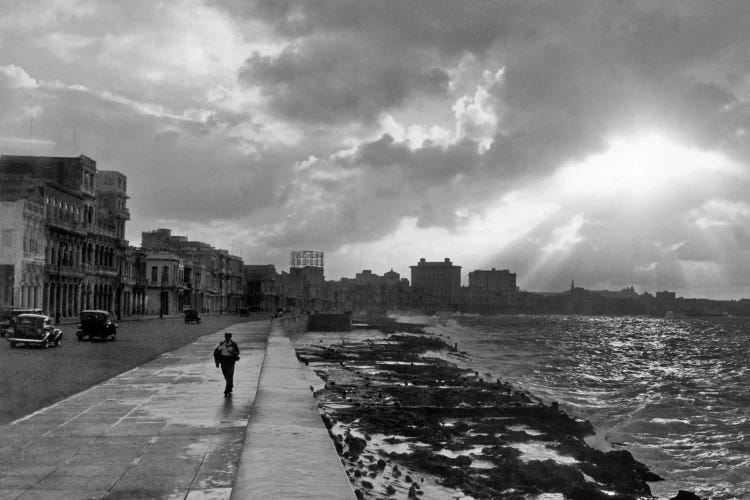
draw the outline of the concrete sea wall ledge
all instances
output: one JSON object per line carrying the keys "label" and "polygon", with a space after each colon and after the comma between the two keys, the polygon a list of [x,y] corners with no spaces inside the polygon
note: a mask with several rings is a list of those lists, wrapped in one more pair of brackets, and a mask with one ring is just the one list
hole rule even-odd
{"label": "concrete sea wall ledge", "polygon": [[307,316],[276,318],[272,324],[252,412],[231,497],[233,499],[298,499],[353,500],[355,495],[317,407],[317,402],[312,395],[310,373],[298,360],[287,331],[291,334],[303,332],[307,325]]}

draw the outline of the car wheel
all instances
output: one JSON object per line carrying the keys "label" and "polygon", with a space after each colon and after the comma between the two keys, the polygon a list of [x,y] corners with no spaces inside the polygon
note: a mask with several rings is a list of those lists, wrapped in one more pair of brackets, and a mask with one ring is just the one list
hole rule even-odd
{"label": "car wheel", "polygon": [[56,346],[60,346],[61,344],[61,338],[59,338],[55,340],[54,345]]}
{"label": "car wheel", "polygon": [[83,336],[82,335],[78,335],[76,336],[78,341],[82,341],[83,340]]}
{"label": "car wheel", "polygon": [[15,348],[16,347],[16,343],[14,342],[10,342],[10,346],[11,348]]}

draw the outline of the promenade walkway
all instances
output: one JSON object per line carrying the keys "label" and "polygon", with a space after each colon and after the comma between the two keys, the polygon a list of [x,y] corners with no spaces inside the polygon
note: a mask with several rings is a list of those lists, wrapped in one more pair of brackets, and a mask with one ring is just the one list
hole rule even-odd
{"label": "promenade walkway", "polygon": [[[238,324],[203,337],[195,342],[16,421],[0,427],[0,500],[115,498],[120,499],[204,499],[252,498],[231,493],[236,481],[246,489],[249,483],[237,474],[240,466],[257,463],[263,455],[268,462],[282,463],[287,457],[286,441],[282,440],[277,447],[266,447],[253,455],[246,447],[258,441],[253,432],[271,411],[264,403],[284,405],[284,398],[272,400],[256,397],[259,381],[270,377],[282,386],[296,387],[298,373],[289,372],[290,383],[283,382],[284,376],[261,376],[261,369],[274,371],[277,337],[283,335],[277,328],[269,343],[269,321]],[[222,339],[224,331],[231,331],[241,350],[241,359],[236,366],[234,395],[230,398],[223,398],[223,379],[211,356],[213,349]],[[314,469],[325,475],[329,470],[317,468],[319,463],[332,463],[331,452],[338,461],[329,439],[326,447],[316,441],[301,474],[309,474]],[[297,417],[301,428],[314,427],[307,416],[286,417],[287,424],[293,425]],[[290,391],[289,412],[293,413],[299,395]],[[335,495],[315,496],[322,491],[314,488],[315,495],[288,498],[343,498]],[[274,482],[279,477],[270,474],[253,480]],[[344,474],[340,462],[333,474]],[[268,496],[264,498],[287,498],[283,496]],[[324,427],[318,416],[318,428]]]}

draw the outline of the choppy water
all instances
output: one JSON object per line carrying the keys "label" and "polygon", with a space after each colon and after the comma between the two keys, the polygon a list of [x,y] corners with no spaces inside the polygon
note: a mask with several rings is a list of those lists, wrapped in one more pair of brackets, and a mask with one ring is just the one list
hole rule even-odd
{"label": "choppy water", "polygon": [[502,316],[492,317],[462,316],[450,319],[429,318],[432,331],[447,337],[472,355],[476,370],[488,377],[505,379],[547,401],[558,401],[569,413],[591,420],[599,432],[596,438],[598,447],[623,447],[667,481],[651,483],[653,495],[667,499],[683,488],[712,499],[750,499],[750,370],[748,366],[750,347],[750,319],[729,318],[711,319],[671,319],[568,316]]}

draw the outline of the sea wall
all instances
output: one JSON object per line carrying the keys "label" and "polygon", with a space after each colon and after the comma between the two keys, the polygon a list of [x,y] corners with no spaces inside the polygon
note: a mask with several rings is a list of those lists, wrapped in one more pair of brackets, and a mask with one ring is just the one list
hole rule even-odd
{"label": "sea wall", "polygon": [[308,331],[350,331],[352,327],[352,317],[351,312],[347,312],[343,313],[314,313],[309,316],[309,321],[307,327]]}
{"label": "sea wall", "polygon": [[308,315],[300,314],[302,315],[287,315],[279,317],[274,321],[278,321],[279,326],[285,331],[290,338],[293,338],[304,333],[308,330],[309,319]]}

